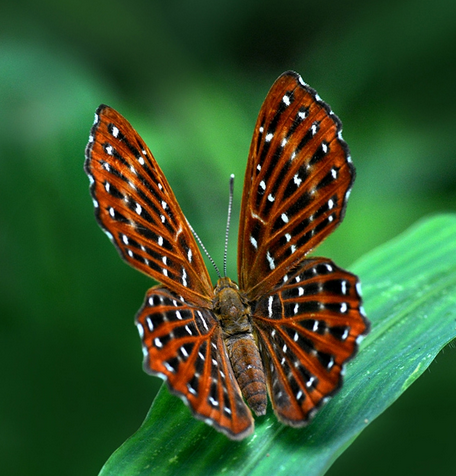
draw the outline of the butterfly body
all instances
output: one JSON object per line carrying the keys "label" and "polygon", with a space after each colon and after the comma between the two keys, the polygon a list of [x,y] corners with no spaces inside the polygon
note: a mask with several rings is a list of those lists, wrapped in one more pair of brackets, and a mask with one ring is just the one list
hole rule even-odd
{"label": "butterfly body", "polygon": [[360,339],[369,331],[369,323],[364,314],[357,277],[324,258],[308,258],[308,253],[328,236],[342,220],[355,174],[347,146],[341,135],[341,123],[325,102],[295,72],[286,72],[277,79],[262,105],[255,127],[245,175],[238,241],[238,285],[225,276],[213,288],[203,259],[190,227],[164,174],[147,146],[128,121],[113,109],[103,105],[98,108],[86,151],[85,171],[89,177],[96,218],[125,261],[162,284],[148,289],[143,305],[135,318],[144,354],[144,370],[165,379],[171,392],[182,398],[195,416],[237,441],[253,433],[254,423],[251,410],[258,416],[266,412],[268,395],[278,420],[293,427],[304,426],[328,398],[341,387],[343,365],[355,355]]}
{"label": "butterfly body", "polygon": [[238,383],[242,394],[249,406],[257,416],[265,414],[267,403],[266,379],[261,357],[255,340],[250,307],[245,297],[241,295],[238,287],[230,278],[220,278],[214,291],[215,295],[213,306],[214,312],[221,325],[223,339],[233,372]]}

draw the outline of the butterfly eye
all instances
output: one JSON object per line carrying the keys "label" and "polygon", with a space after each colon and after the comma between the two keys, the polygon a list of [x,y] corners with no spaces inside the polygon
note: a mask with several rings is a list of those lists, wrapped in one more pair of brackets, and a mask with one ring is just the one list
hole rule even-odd
{"label": "butterfly eye", "polygon": [[258,416],[266,412],[268,394],[277,417],[284,423],[295,427],[305,425],[323,403],[341,387],[343,365],[355,355],[361,337],[368,332],[369,324],[363,312],[357,277],[324,258],[308,258],[309,252],[324,240],[342,221],[355,174],[348,148],[341,135],[341,123],[325,102],[295,72],[286,72],[275,81],[262,106],[255,126],[246,170],[241,208],[238,249],[238,284],[223,276],[213,288],[201,254],[191,229],[166,178],[148,147],[126,119],[113,109],[103,105],[97,109],[86,152],[85,171],[88,175],[97,220],[124,260],[161,284],[150,289],[136,317],[136,323],[142,342],[145,371],[165,379],[171,392],[183,398],[195,416],[237,441],[253,433],[254,422],[250,409]]}

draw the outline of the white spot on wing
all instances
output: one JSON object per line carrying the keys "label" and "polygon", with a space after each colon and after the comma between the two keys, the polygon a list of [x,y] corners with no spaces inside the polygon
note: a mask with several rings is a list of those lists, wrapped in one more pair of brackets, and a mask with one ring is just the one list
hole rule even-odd
{"label": "white spot on wing", "polygon": [[345,295],[347,292],[347,282],[346,280],[342,280],[341,283],[341,293]]}
{"label": "white spot on wing", "polygon": [[273,300],[273,296],[270,296],[268,299],[268,316],[271,317],[272,317],[272,310]]}
{"label": "white spot on wing", "polygon": [[201,311],[197,310],[197,313],[201,320],[206,330],[210,330],[209,329],[203,315]]}
{"label": "white spot on wing", "polygon": [[175,373],[175,369],[167,362],[165,360],[164,365],[169,372],[174,373]]}
{"label": "white spot on wing", "polygon": [[[163,275],[167,277],[168,277],[168,270],[167,268],[163,268],[162,271]],[[162,261],[166,266],[167,262],[167,257],[165,256],[163,258],[162,256]]]}
{"label": "white spot on wing", "polygon": [[269,263],[270,268],[271,270],[275,269],[275,264],[274,260],[270,254],[268,250],[266,256],[266,257]]}

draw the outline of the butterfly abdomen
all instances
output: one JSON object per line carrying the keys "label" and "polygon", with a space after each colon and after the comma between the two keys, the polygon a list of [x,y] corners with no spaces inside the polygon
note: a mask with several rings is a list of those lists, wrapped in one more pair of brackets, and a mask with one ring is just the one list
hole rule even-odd
{"label": "butterfly abdomen", "polygon": [[244,334],[231,336],[225,339],[225,343],[233,371],[242,393],[249,406],[257,416],[266,414],[267,396],[266,380],[261,358],[252,334]]}

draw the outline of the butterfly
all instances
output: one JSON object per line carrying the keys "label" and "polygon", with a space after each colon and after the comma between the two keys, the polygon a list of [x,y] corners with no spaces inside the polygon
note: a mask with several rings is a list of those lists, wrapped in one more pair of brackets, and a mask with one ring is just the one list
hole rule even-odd
{"label": "butterfly", "polygon": [[213,287],[195,238],[170,186],[148,147],[126,119],[109,106],[102,105],[97,109],[86,152],[85,171],[88,175],[97,221],[127,263],[160,283],[147,291],[144,302],[136,317],[136,323],[142,342],[145,372],[164,378],[171,392],[182,398],[194,415],[234,440],[240,440],[254,432],[254,417],[266,414],[268,395],[277,418],[291,427],[305,426],[320,406],[341,387],[343,366],[356,353],[360,339],[368,332],[369,323],[362,309],[358,277],[336,266],[330,259],[308,256],[309,252],[324,240],[342,220],[355,174],[348,147],[342,138],[340,121],[314,90],[307,85],[297,73],[288,70],[276,80],[263,103],[255,126],[246,169],[241,207],[238,243],[238,283],[223,275]]}

